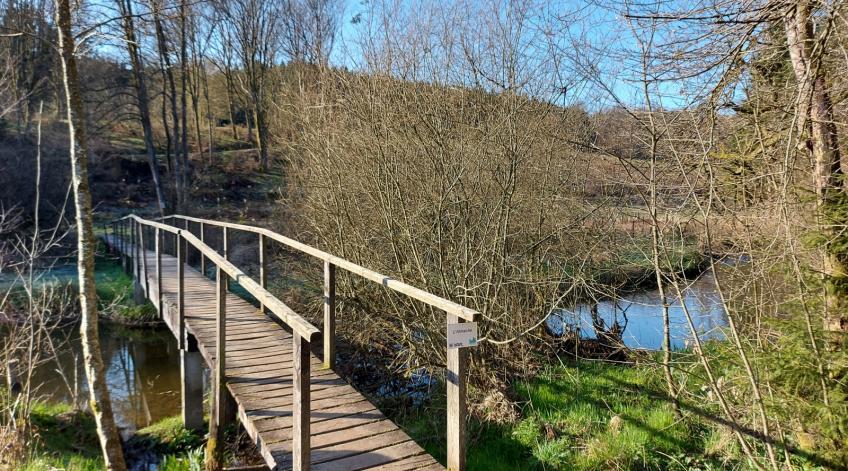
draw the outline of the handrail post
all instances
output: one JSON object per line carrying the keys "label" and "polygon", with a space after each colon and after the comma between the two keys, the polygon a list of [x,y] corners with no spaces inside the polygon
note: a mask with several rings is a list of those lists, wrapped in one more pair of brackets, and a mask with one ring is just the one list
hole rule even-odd
{"label": "handrail post", "polygon": [[145,236],[144,238],[145,226],[140,224],[139,227],[139,239],[141,264],[143,273],[143,283],[145,295],[146,297],[150,298],[148,274],[146,255]]}
{"label": "handrail post", "polygon": [[203,361],[198,349],[196,339],[189,337],[185,324],[185,291],[184,280],[186,257],[186,250],[181,242],[183,238],[182,233],[176,232],[173,239],[177,261],[177,327],[176,331],[178,347],[180,351],[182,415],[184,426],[190,430],[200,430],[203,426]]}
{"label": "handrail post", "polygon": [[[259,271],[260,285],[263,289],[267,289],[268,262],[267,241],[264,234],[259,234]],[[263,313],[267,313],[266,306],[260,300],[260,308]]]}
{"label": "handrail post", "polygon": [[293,414],[292,447],[293,471],[308,471],[310,467],[310,435],[310,349],[309,342],[300,335],[295,333],[292,337],[293,341]]}
{"label": "handrail post", "polygon": [[[184,243],[184,251],[187,257],[189,247],[188,240],[183,238],[182,243]],[[190,233],[189,226],[189,222],[186,218],[184,221],[184,228],[183,228],[185,232]],[[178,238],[174,240],[177,242],[180,242],[180,238]],[[176,222],[176,216],[175,218],[175,224]]]}
{"label": "handrail post", "polygon": [[161,319],[165,319],[165,314],[163,310],[163,305],[162,298],[163,300],[162,283],[162,255],[163,235],[159,227],[154,228],[154,238],[155,236],[154,246],[156,258],[156,276],[157,296],[156,305]]}
{"label": "handrail post", "polygon": [[225,225],[222,228],[222,248],[223,256],[225,260],[229,261],[228,254],[228,229]]}
{"label": "handrail post", "polygon": [[141,274],[140,245],[140,225],[137,221],[133,220],[134,235],[134,239],[133,243],[135,256],[134,259],[134,266],[136,278],[137,283],[142,286]]}
{"label": "handrail post", "polygon": [[178,232],[175,238],[176,244],[178,288],[177,307],[177,336],[178,346],[180,350],[184,350],[186,341],[185,317],[184,292],[185,252],[180,242],[182,235]]}
{"label": "handrail post", "polygon": [[226,391],[226,310],[226,300],[228,276],[221,267],[216,266],[216,353],[213,395],[213,408],[210,419],[209,428],[209,438],[207,442],[206,469],[221,469],[223,464],[223,451],[225,419],[227,402],[225,397]]}
{"label": "handrail post", "polygon": [[323,364],[325,369],[330,369],[334,368],[335,362],[335,328],[336,266],[325,259],[324,264],[324,321]]}
{"label": "handrail post", "polygon": [[[201,272],[204,277],[206,276],[206,258],[203,252],[201,250],[201,258],[200,262]],[[200,239],[205,245],[205,224],[202,222],[200,222]]]}
{"label": "handrail post", "polygon": [[[467,352],[465,348],[447,348],[447,357],[446,383],[447,389],[447,469],[451,471],[464,471],[466,467],[466,419],[467,415],[466,394],[466,384]],[[453,314],[447,314],[447,324],[461,323],[465,321]]]}

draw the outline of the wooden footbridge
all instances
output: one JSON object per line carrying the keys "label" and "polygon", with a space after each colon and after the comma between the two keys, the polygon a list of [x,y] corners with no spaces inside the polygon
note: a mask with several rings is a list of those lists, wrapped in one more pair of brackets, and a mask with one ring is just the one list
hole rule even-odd
{"label": "wooden footbridge", "polygon": [[[203,360],[214,371],[207,457],[219,467],[224,428],[237,416],[270,469],[358,470],[363,469],[420,470],[445,469],[355,389],[333,371],[335,356],[335,287],[337,267],[445,311],[447,324],[476,320],[477,312],[263,228],[176,215],[151,221],[132,214],[108,224],[104,239],[110,249],[119,254],[126,269],[131,270],[136,282],[137,294],[151,300],[177,339],[181,355],[182,383],[182,415],[187,428],[203,428]],[[321,331],[267,291],[268,265],[268,246],[272,241],[324,261],[324,322]],[[447,350],[447,468],[461,471],[465,466],[465,403],[466,349]],[[235,230],[258,234],[259,279],[253,280],[228,259],[228,241]],[[258,308],[228,290],[229,280],[234,280],[261,304]],[[199,271],[185,262],[190,249],[200,256]],[[220,241],[221,253],[205,243],[212,230]],[[323,358],[314,355],[310,347],[323,336]],[[215,279],[207,277],[209,263],[214,269]]]}

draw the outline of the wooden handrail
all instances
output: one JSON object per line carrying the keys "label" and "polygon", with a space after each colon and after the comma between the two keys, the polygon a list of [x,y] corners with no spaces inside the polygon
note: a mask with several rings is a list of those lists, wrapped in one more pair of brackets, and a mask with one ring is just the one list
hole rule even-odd
{"label": "wooden handrail", "polygon": [[[225,338],[224,303],[221,293],[221,285],[232,278],[260,302],[260,308],[288,325],[298,336],[293,336],[294,388],[292,447],[293,453],[293,465],[295,469],[308,469],[310,452],[309,385],[309,344],[322,333],[267,290],[267,240],[272,240],[324,261],[324,366],[333,368],[335,353],[335,309],[336,267],[340,268],[446,312],[446,324],[476,321],[480,314],[474,310],[341,258],[263,228],[240,224],[229,223],[174,214],[156,219],[161,220],[173,218],[174,226],[130,215],[114,221],[130,219],[142,239],[142,226],[154,227],[158,236],[160,230],[173,233],[199,250],[204,274],[207,259],[216,265],[219,297],[218,310],[218,341],[222,347]],[[449,470],[463,471],[466,466],[466,380],[468,353],[465,349],[447,349],[446,387],[447,403],[447,462]],[[228,260],[228,228],[259,234],[260,278],[259,284],[244,273]],[[207,225],[222,227],[224,256],[205,244],[205,229]],[[190,221],[200,224],[200,239],[188,230]],[[217,374],[219,381],[223,374],[223,362],[219,362]],[[177,218],[185,221],[183,229],[175,227]],[[178,253],[178,259],[186,255]],[[180,323],[183,315],[180,307]],[[220,404],[216,403],[218,413]]]}
{"label": "wooden handrail", "polygon": [[301,337],[311,343],[321,335],[321,331],[306,320],[260,285],[241,270],[226,259],[191,233],[183,229],[139,217],[135,215],[129,215],[117,220],[131,219],[141,226],[147,226],[178,235],[202,253],[206,258],[222,270],[228,277],[236,282],[262,304],[268,312],[286,324]]}
{"label": "wooden handrail", "polygon": [[181,215],[171,215],[159,219],[176,218],[211,225],[239,230],[259,234],[314,257],[391,289],[432,306],[471,322],[476,321],[479,316],[479,312],[452,301],[446,299],[359,265],[279,234],[268,229],[259,227],[211,220]]}

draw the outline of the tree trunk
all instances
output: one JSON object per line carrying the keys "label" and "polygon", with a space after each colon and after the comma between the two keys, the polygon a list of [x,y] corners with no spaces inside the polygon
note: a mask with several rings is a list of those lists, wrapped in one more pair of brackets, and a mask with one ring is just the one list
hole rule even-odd
{"label": "tree trunk", "polygon": [[257,142],[259,153],[259,158],[262,171],[267,173],[269,164],[268,159],[268,147],[267,125],[265,121],[265,115],[260,98],[257,97],[255,104],[255,118],[257,133]]}
{"label": "tree trunk", "polygon": [[126,469],[121,443],[114,420],[109,393],[105,378],[105,369],[102,361],[98,333],[98,318],[94,271],[94,258],[95,242],[93,232],[92,211],[88,172],[88,145],[86,136],[83,104],[75,55],[75,47],[71,24],[72,20],[70,0],[55,0],[55,11],[60,53],[60,58],[67,108],[68,129],[70,141],[69,153],[70,157],[78,239],[78,262],[81,321],[80,328],[85,370],[89,388],[90,407],[95,419],[105,463],[107,469],[122,471]]}
{"label": "tree trunk", "polygon": [[209,162],[210,166],[212,163],[214,148],[213,150],[214,143],[213,141],[214,137],[214,126],[209,93],[208,76],[205,67],[200,69],[203,86],[204,96],[206,104],[206,112],[208,131],[208,148]]}
{"label": "tree trunk", "polygon": [[230,122],[233,139],[237,141],[239,140],[239,136],[236,125],[235,120],[235,116],[234,105],[232,97],[233,93],[233,86],[232,79],[229,72],[225,72],[226,84],[226,95]]}
{"label": "tree trunk", "polygon": [[174,166],[172,174],[172,179],[174,183],[176,196],[176,205],[177,209],[181,209],[184,201],[184,192],[182,174],[182,165],[180,149],[180,123],[177,104],[177,92],[167,44],[161,17],[161,7],[158,0],[151,0],[151,5],[156,33],[161,65],[165,75],[170,92],[171,116],[173,128],[172,139],[173,144]]}
{"label": "tree trunk", "polygon": [[187,113],[187,76],[188,72],[187,45],[187,0],[181,0],[180,5],[180,17],[181,39],[180,57],[181,69],[181,102],[182,132],[181,139],[182,143],[181,152],[182,163],[181,184],[184,192],[183,197],[183,202],[185,202],[185,192],[187,192],[189,167],[188,150]]}
{"label": "tree trunk", "polygon": [[134,25],[131,0],[119,0],[119,4],[123,17],[123,24],[127,47],[133,71],[133,77],[141,123],[142,125],[147,157],[161,215],[165,214],[166,202],[158,167],[158,163],[154,144],[148,93],[144,76],[144,66],[138,50]]}
{"label": "tree trunk", "polygon": [[840,236],[839,229],[847,223],[843,207],[846,203],[846,198],[837,128],[834,123],[833,110],[823,70],[812,54],[815,38],[813,31],[810,1],[794,3],[785,16],[785,28],[791,61],[798,88],[798,118],[796,122],[801,146],[814,161],[813,184],[817,202],[819,231],[828,239],[823,245],[823,256],[822,271],[825,289],[824,329],[832,334],[831,342],[838,346],[842,344],[848,331],[848,256],[832,243]]}

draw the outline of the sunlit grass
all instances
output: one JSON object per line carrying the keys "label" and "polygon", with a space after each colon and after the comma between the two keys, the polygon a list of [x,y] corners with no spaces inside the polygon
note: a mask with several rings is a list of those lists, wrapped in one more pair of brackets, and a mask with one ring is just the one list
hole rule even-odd
{"label": "sunlit grass", "polygon": [[[715,459],[708,454],[709,446],[720,437],[711,435],[694,417],[676,418],[671,404],[655,392],[662,392],[662,376],[658,370],[649,366],[636,367],[597,362],[580,362],[546,369],[532,381],[514,385],[514,392],[521,405],[521,419],[510,425],[472,423],[469,428],[468,465],[470,470],[511,469],[572,469],[583,470],[606,469],[685,469],[689,466],[707,468],[716,466]],[[437,421],[429,414],[410,417],[401,421],[409,433],[431,453],[444,462],[445,457],[443,420]],[[689,457],[685,466],[683,457]]]}

